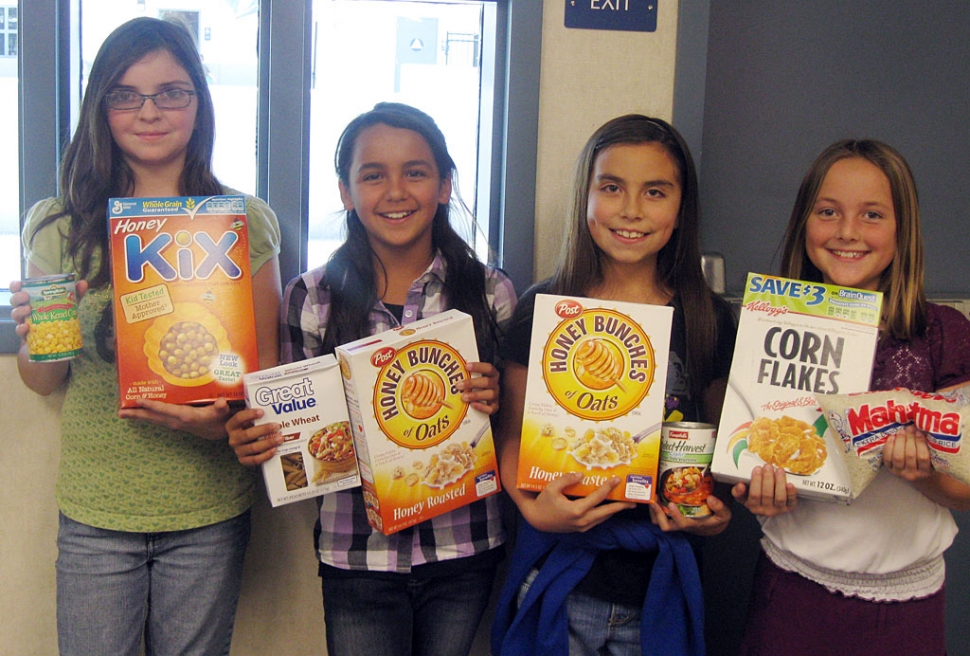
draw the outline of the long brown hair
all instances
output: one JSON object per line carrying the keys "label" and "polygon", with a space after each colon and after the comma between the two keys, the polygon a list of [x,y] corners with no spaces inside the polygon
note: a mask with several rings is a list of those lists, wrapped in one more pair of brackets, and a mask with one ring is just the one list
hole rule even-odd
{"label": "long brown hair", "polygon": [[[346,240],[332,255],[327,265],[322,284],[330,289],[332,300],[323,345],[324,352],[331,352],[335,346],[367,335],[369,312],[377,301],[377,283],[373,264],[376,258],[366,231],[355,210],[346,211]],[[493,361],[500,333],[496,319],[491,310],[486,293],[486,268],[477,258],[474,252],[451,225],[449,204],[439,204],[432,222],[432,247],[442,254],[447,269],[444,290],[449,308],[460,310],[472,316],[481,360],[487,362]],[[356,140],[365,129],[380,124],[415,132],[426,141],[432,153],[441,179],[455,178],[456,165],[447,148],[444,135],[430,116],[414,107],[397,103],[379,103],[371,110],[360,115],[350,122],[339,139],[335,155],[335,166],[339,180],[345,185],[350,186],[350,172]]]}
{"label": "long brown hair", "polygon": [[576,168],[566,236],[558,267],[552,279],[551,293],[567,295],[585,295],[603,276],[602,252],[595,243],[587,225],[587,209],[590,185],[596,160],[600,153],[614,145],[656,143],[663,147],[676,164],[681,188],[681,199],[677,227],[657,257],[657,283],[673,292],[683,311],[686,326],[687,366],[692,393],[699,398],[713,379],[717,329],[715,305],[718,301],[703,277],[699,243],[699,208],[696,170],[688,148],[681,135],[668,123],[660,119],[633,114],[618,117],[607,122],[592,134],[581,153]]}
{"label": "long brown hair", "polygon": [[87,279],[94,289],[110,283],[110,269],[108,259],[107,202],[110,197],[130,195],[134,184],[133,175],[112,135],[108,124],[105,97],[131,66],[152,52],[167,51],[189,75],[195,90],[195,100],[198,104],[193,134],[188,145],[185,162],[179,181],[179,192],[184,195],[209,195],[222,193],[222,188],[211,169],[215,130],[215,117],[203,65],[193,38],[183,26],[153,18],[141,17],[129,21],[115,29],[102,44],[92,66],[81,106],[77,129],[63,156],[60,168],[60,199],[62,211],[45,219],[40,228],[64,216],[70,217],[70,228],[67,236],[67,253],[74,261],[80,278]]}
{"label": "long brown hair", "polygon": [[806,225],[812,213],[821,186],[832,165],[843,159],[862,158],[880,169],[889,181],[896,223],[896,252],[892,263],[882,273],[878,290],[884,293],[883,308],[884,330],[898,339],[907,340],[922,333],[926,324],[926,301],[924,289],[924,256],[917,188],[910,168],[901,154],[884,142],[865,140],[843,140],[830,145],[815,160],[802,180],[784,237],[781,276],[819,282],[823,280],[822,272],[812,263],[806,252]]}

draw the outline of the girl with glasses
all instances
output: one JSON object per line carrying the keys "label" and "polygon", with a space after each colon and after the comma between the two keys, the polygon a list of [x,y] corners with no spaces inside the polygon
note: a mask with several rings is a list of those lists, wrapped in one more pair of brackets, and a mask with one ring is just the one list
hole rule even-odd
{"label": "girl with glasses", "polygon": [[[121,25],[105,40],[93,64],[76,131],[60,167],[60,195],[37,203],[28,214],[22,238],[29,277],[75,272],[84,347],[77,359],[50,363],[29,361],[25,345],[19,353],[19,371],[26,386],[43,395],[66,388],[62,416],[61,457],[56,486],[60,517],[57,568],[57,626],[61,654],[139,654],[143,641],[147,654],[228,654],[254,495],[253,473],[239,465],[226,440],[225,424],[231,412],[225,400],[202,406],[183,406],[145,400],[136,408],[119,410],[114,351],[135,346],[113,343],[107,202],[110,197],[208,196],[234,192],[220,184],[211,171],[215,118],[201,60],[191,36],[180,26],[150,18],[139,18]],[[279,229],[274,212],[259,199],[246,197],[260,367],[274,366],[278,361]],[[16,333],[26,341],[30,306],[18,280],[10,284]]]}

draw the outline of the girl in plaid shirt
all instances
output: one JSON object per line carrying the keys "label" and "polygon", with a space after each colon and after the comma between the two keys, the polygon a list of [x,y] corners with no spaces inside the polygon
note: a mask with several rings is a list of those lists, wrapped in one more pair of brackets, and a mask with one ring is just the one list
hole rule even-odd
{"label": "girl in plaid shirt", "polygon": [[[287,284],[281,315],[281,361],[291,362],[333,352],[334,346],[454,308],[473,316],[482,363],[469,363],[469,370],[480,375],[465,381],[464,400],[490,415],[498,409],[498,373],[493,363],[499,338],[514,309],[516,293],[503,272],[484,266],[448,222],[455,168],[441,132],[429,116],[407,105],[383,103],[349,123],[338,144],[335,162],[346,215],[347,239],[324,266],[308,271]],[[505,539],[497,497],[492,496],[388,536],[369,527],[360,488],[321,496],[316,542],[322,580],[328,654],[459,655],[467,654],[486,606]],[[271,457],[282,440],[278,424],[251,425],[263,411],[245,409],[229,422],[230,441],[241,463],[256,466]]]}

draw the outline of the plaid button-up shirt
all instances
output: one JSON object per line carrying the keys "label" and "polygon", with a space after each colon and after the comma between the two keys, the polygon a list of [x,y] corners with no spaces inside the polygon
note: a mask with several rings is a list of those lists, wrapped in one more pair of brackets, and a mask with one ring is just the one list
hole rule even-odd
{"label": "plaid button-up shirt", "polygon": [[[368,525],[361,488],[329,493],[320,498],[320,522],[317,546],[320,562],[342,569],[408,573],[413,566],[476,555],[501,545],[505,539],[499,508],[499,498],[494,495],[387,536],[373,529]],[[303,274],[288,284],[282,301],[281,362],[288,363],[322,355],[322,344],[330,309],[330,290],[320,286],[325,267],[319,267]],[[445,262],[439,253],[424,274],[411,284],[403,309],[403,325],[447,310],[447,300],[444,296]],[[516,300],[513,284],[502,271],[489,268],[486,275],[486,291],[488,302],[499,326],[503,331],[510,321]],[[371,335],[399,325],[398,321],[379,300],[370,312],[368,328]]]}

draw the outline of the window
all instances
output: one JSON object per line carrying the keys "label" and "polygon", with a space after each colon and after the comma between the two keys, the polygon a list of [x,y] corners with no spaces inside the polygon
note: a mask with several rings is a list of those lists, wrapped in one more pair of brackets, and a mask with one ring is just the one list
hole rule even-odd
{"label": "window", "polygon": [[16,57],[18,52],[18,8],[14,6],[0,6],[0,57]]}
{"label": "window", "polygon": [[[157,15],[171,10],[198,35],[200,51],[209,70],[218,126],[214,170],[227,185],[263,197],[279,215],[282,231],[281,270],[285,281],[307,268],[309,243],[327,240],[326,214],[341,209],[317,193],[337,189],[332,163],[335,134],[354,116],[380,100],[395,99],[417,105],[432,115],[443,128],[451,150],[469,152],[459,164],[461,193],[485,230],[475,245],[484,256],[490,250],[521,288],[530,281],[532,268],[533,218],[542,2],[502,0],[432,2],[357,0],[195,0],[106,3],[92,0],[21,3],[18,19],[19,51],[19,67],[0,62],[0,110],[10,120],[0,123],[0,152],[19,152],[20,158],[6,158],[0,184],[11,184],[9,194],[0,189],[0,203],[11,201],[9,211],[0,206],[0,266],[10,263],[15,273],[0,278],[0,287],[19,276],[19,217],[36,201],[55,194],[60,148],[70,137],[87,70],[101,42],[113,27],[136,15]],[[320,26],[342,9],[353,13],[368,5],[390,8],[394,16],[382,29],[406,55],[395,65],[376,63],[384,77],[379,93],[349,102],[347,89],[335,86],[349,72],[346,54],[321,41],[329,26]],[[9,327],[9,310],[0,308],[0,352],[16,351],[16,339]],[[446,110],[460,98],[468,115],[449,120]],[[19,111],[19,131],[3,132]],[[429,83],[436,92],[422,95],[416,83]],[[315,244],[313,265],[324,257]],[[422,54],[435,57],[434,64],[422,63]]]}

